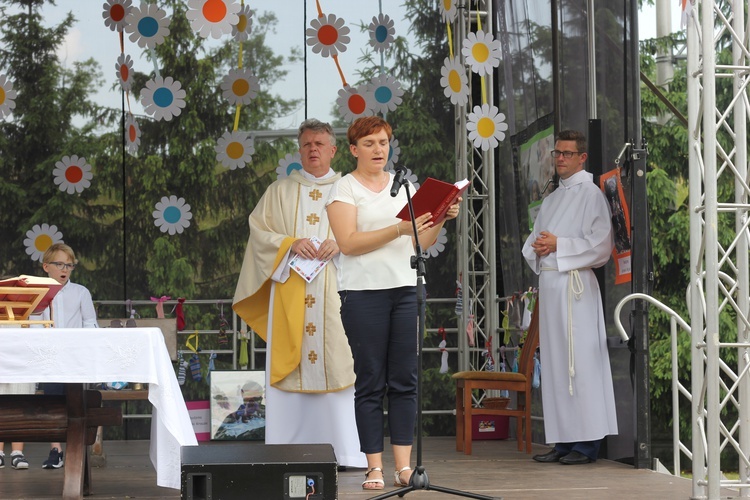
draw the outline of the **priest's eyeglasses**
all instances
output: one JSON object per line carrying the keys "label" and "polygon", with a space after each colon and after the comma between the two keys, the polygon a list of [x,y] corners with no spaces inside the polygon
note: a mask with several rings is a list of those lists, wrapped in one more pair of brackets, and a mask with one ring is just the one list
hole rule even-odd
{"label": "priest's eyeglasses", "polygon": [[76,268],[76,264],[72,263],[65,263],[57,261],[53,262],[51,262],[48,264],[53,265],[59,270],[65,270],[70,271],[75,269]]}
{"label": "priest's eyeglasses", "polygon": [[572,151],[567,151],[553,150],[552,149],[551,154],[553,158],[558,158],[562,155],[564,158],[569,159],[575,154],[579,154],[578,155],[582,154],[582,152]]}

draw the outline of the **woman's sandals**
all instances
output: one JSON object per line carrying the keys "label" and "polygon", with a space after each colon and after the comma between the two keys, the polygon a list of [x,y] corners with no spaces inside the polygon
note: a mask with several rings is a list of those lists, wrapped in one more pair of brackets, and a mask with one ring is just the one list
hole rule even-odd
{"label": "woman's sandals", "polygon": [[401,478],[402,473],[413,470],[408,466],[406,466],[394,472],[394,486],[401,487],[405,487],[409,485],[409,479],[405,483]]}
{"label": "woman's sandals", "polygon": [[362,486],[363,490],[380,490],[384,489],[384,482],[383,477],[379,478],[369,479],[369,475],[374,472],[379,472],[382,476],[383,472],[381,467],[373,467],[365,472],[365,481],[363,481]]}

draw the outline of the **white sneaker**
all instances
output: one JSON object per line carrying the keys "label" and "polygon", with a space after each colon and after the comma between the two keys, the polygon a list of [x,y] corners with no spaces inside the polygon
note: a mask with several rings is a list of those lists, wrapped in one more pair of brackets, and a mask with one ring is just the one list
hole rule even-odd
{"label": "white sneaker", "polygon": [[11,454],[11,464],[14,469],[28,469],[30,465],[22,453],[17,453],[15,452]]}

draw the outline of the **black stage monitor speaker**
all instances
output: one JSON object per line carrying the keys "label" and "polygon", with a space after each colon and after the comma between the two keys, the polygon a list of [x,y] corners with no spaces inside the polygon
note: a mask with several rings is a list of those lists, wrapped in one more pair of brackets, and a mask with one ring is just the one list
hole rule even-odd
{"label": "black stage monitor speaker", "polygon": [[258,442],[205,442],[197,446],[181,447],[181,499],[189,500],[335,500],[337,496],[337,465],[333,448],[330,444],[288,445],[265,445]]}

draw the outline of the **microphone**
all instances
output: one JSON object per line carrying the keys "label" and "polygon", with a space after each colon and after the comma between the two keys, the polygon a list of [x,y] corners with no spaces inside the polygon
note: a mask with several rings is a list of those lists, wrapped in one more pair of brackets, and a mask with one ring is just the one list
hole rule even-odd
{"label": "microphone", "polygon": [[397,165],[394,167],[395,171],[395,175],[394,179],[390,193],[391,197],[396,197],[401,187],[404,182],[406,173],[406,168],[402,165]]}

